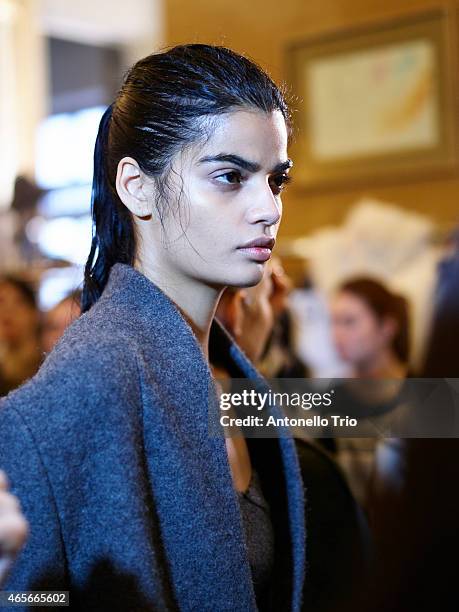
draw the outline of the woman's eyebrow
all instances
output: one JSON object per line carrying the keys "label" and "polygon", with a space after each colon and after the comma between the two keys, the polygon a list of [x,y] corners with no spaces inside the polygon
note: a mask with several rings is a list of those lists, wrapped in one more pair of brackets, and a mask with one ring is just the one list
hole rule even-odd
{"label": "woman's eyebrow", "polygon": [[[214,156],[206,156],[199,159],[197,163],[216,162],[228,162],[238,166],[247,171],[254,173],[261,169],[261,165],[256,162],[250,161],[234,154],[221,153]],[[280,172],[292,167],[293,162],[290,158],[284,162],[281,162],[275,166],[272,172]]]}

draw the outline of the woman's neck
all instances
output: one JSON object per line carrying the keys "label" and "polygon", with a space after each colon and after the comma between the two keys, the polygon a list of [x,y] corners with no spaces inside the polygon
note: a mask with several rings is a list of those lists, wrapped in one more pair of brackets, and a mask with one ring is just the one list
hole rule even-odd
{"label": "woman's neck", "polygon": [[213,287],[187,277],[174,278],[169,272],[159,271],[157,267],[145,265],[137,261],[134,267],[153,282],[175,303],[195,334],[207,361],[209,360],[209,338],[211,326],[219,300],[224,288]]}

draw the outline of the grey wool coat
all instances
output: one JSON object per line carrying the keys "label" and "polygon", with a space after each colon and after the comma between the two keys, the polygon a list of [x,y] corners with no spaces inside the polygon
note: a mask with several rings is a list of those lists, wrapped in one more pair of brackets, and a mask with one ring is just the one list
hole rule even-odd
{"label": "grey wool coat", "polygon": [[[237,496],[233,486],[224,437],[208,435],[209,388],[213,388],[210,369],[194,334],[177,307],[157,286],[131,265],[114,264],[104,291],[92,308],[72,323],[35,376],[0,402],[0,467],[7,472],[12,490],[19,498],[31,528],[30,537],[7,580],[3,590],[69,590],[71,609],[87,612],[149,612],[166,610],[247,612],[257,610]],[[266,610],[300,611],[305,563],[304,493],[294,442],[289,436],[247,440],[252,462],[258,470],[272,513],[275,532],[275,566]],[[262,378],[216,319],[211,328],[210,353],[223,358],[233,377]]]}

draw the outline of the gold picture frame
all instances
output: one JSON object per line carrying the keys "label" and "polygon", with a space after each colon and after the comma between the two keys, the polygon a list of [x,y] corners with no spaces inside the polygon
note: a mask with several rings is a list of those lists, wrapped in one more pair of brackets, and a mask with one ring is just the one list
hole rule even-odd
{"label": "gold picture frame", "polygon": [[324,189],[352,183],[356,184],[406,180],[456,173],[458,166],[458,123],[456,61],[456,16],[443,10],[436,10],[370,26],[337,33],[288,45],[286,70],[293,95],[293,118],[295,135],[290,149],[294,162],[295,183],[305,188]]}

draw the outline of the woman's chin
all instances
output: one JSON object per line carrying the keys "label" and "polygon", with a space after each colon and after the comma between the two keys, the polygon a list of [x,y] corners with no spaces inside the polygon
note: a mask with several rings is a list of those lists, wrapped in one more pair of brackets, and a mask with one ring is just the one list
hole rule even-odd
{"label": "woman's chin", "polygon": [[209,285],[216,287],[222,287],[226,286],[238,288],[248,288],[256,285],[262,280],[266,263],[251,262],[250,265],[238,266],[233,266],[230,271],[228,266],[222,273],[222,270],[216,270],[207,275],[201,276],[201,281]]}
{"label": "woman's chin", "polygon": [[251,267],[251,269],[240,270],[240,274],[232,274],[231,282],[226,283],[230,286],[242,288],[246,288],[254,286],[258,284],[262,280],[265,266],[265,264],[255,263]]}

